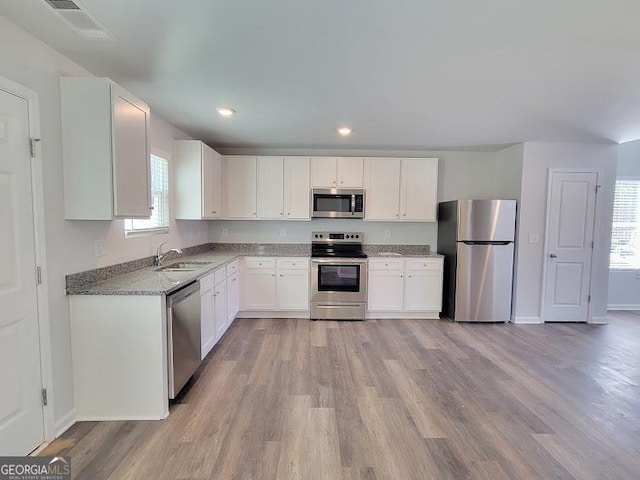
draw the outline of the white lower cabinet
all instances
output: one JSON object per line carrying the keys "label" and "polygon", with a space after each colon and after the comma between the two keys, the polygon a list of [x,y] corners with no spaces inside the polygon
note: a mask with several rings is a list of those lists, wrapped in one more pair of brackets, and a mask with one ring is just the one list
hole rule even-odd
{"label": "white lower cabinet", "polygon": [[230,275],[227,279],[226,291],[227,293],[227,312],[228,324],[230,325],[233,321],[238,313],[240,308],[240,296],[239,273],[237,272]]}
{"label": "white lower cabinet", "polygon": [[443,257],[434,258],[414,258],[392,259],[383,258],[369,259],[368,294],[368,317],[375,318],[438,318],[441,310],[442,294]]}
{"label": "white lower cabinet", "polygon": [[214,286],[215,280],[215,276],[213,272],[200,280],[201,314],[201,358],[204,358],[210,351],[216,343],[215,308]]}
{"label": "white lower cabinet", "polygon": [[243,261],[242,276],[242,303],[241,308],[243,312],[279,311],[288,312],[307,312],[309,308],[309,259],[305,257],[245,257]]}
{"label": "white lower cabinet", "polygon": [[216,285],[214,289],[214,312],[216,331],[216,342],[223,336],[229,326],[229,322],[227,314],[227,299],[226,278]]}
{"label": "white lower cabinet", "polygon": [[223,335],[234,320],[239,309],[239,290],[238,259],[224,267],[220,268],[200,279],[201,311],[201,357],[203,358],[208,354]]}
{"label": "white lower cabinet", "polygon": [[369,271],[368,296],[368,307],[369,311],[401,311],[403,306],[403,287],[404,283],[403,274],[403,269],[397,270],[381,270]]}

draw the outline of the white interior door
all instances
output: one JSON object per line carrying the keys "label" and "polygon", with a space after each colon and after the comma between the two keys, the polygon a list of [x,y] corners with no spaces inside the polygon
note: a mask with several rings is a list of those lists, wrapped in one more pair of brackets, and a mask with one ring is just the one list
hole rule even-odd
{"label": "white interior door", "polygon": [[26,100],[0,90],[0,226],[0,325],[0,383],[2,393],[0,397],[0,455],[26,455],[44,441],[43,407],[41,401],[41,382],[37,297],[35,278],[35,248],[30,156],[28,145],[29,134],[28,113],[28,104]]}
{"label": "white interior door", "polygon": [[551,176],[547,226],[547,258],[545,295],[543,321],[588,321],[591,270],[594,232],[594,222],[596,198],[597,172],[552,172]]}

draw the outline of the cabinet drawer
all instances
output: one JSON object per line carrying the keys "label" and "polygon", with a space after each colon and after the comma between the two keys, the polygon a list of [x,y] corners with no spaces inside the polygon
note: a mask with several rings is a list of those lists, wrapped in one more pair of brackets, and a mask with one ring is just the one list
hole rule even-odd
{"label": "cabinet drawer", "polygon": [[369,270],[403,270],[403,259],[369,259]]}
{"label": "cabinet drawer", "polygon": [[238,271],[238,260],[234,260],[234,261],[227,265],[226,268],[226,276],[229,277],[231,276]]}
{"label": "cabinet drawer", "polygon": [[215,285],[217,285],[226,279],[226,269],[227,268],[223,267],[215,271],[214,276],[215,274]]}
{"label": "cabinet drawer", "polygon": [[275,269],[275,258],[271,258],[267,257],[264,258],[260,257],[246,257],[244,260],[246,268],[251,269]]}
{"label": "cabinet drawer", "polygon": [[215,282],[215,273],[211,273],[203,277],[199,280],[201,293],[205,292],[209,290],[214,286]]}
{"label": "cabinet drawer", "polygon": [[277,266],[279,270],[287,269],[288,270],[304,270],[309,268],[309,262],[308,258],[302,257],[298,257],[294,258],[277,258]]}
{"label": "cabinet drawer", "polygon": [[420,270],[439,271],[443,270],[443,264],[442,259],[406,259],[406,270]]}

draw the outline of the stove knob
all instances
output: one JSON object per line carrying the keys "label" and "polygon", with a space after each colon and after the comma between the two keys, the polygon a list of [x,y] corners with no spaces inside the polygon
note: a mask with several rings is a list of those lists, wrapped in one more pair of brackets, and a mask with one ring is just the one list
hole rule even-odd
{"label": "stove knob", "polygon": [[323,235],[321,234],[318,236],[321,238],[323,238]]}
{"label": "stove knob", "polygon": [[352,240],[354,237],[354,235],[351,235]]}
{"label": "stove knob", "polygon": [[359,238],[359,235],[356,235],[356,238]]}

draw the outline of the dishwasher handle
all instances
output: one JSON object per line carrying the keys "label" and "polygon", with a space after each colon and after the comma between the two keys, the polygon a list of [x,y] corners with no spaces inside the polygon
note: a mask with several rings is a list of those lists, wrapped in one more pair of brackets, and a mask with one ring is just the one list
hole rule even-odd
{"label": "dishwasher handle", "polygon": [[167,306],[170,307],[180,302],[189,296],[195,293],[199,292],[200,287],[198,279],[195,281],[188,284],[182,288],[170,294],[167,298]]}

